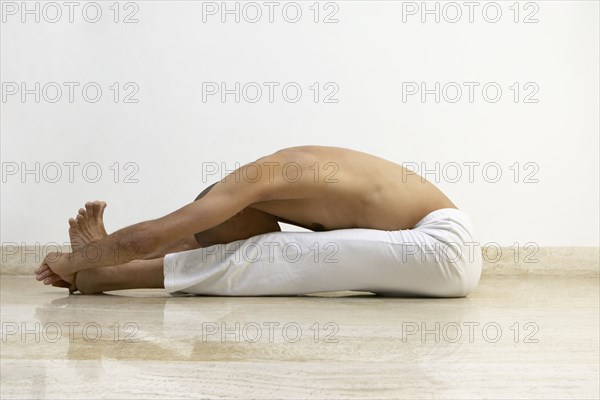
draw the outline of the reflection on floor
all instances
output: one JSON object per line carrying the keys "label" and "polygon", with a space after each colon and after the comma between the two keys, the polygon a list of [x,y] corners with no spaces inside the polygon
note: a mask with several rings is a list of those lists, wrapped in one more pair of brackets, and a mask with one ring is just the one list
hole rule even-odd
{"label": "reflection on floor", "polygon": [[1,398],[111,399],[156,398],[490,398],[599,398],[599,283],[597,277],[577,278],[553,277],[484,277],[475,293],[463,299],[415,299],[379,297],[368,294],[261,298],[169,297],[162,291],[126,291],[94,296],[68,295],[65,291],[41,285],[31,277],[3,276],[1,280],[2,334],[1,369]]}

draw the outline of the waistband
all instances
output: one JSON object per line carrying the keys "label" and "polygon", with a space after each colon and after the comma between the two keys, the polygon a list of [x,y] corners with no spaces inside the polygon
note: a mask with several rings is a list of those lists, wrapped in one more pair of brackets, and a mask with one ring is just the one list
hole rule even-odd
{"label": "waistband", "polygon": [[462,210],[454,208],[443,208],[431,212],[421,219],[415,226],[415,228],[428,223],[434,221],[445,219],[450,219],[454,220],[463,221],[470,225],[470,218],[469,214]]}
{"label": "waistband", "polygon": [[428,214],[415,225],[414,230],[423,232],[442,241],[451,241],[455,240],[454,236],[458,234],[457,239],[472,241],[476,241],[477,234],[470,217],[465,211],[453,208],[442,208],[434,211]]}

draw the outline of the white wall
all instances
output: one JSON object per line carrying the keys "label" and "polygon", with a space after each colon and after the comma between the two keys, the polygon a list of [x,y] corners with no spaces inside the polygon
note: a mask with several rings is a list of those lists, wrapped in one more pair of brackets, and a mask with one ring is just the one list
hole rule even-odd
{"label": "white wall", "polygon": [[[342,146],[369,152],[400,163],[423,163],[430,169],[446,166],[446,176],[427,175],[459,206],[472,214],[483,241],[508,245],[534,242],[541,246],[597,246],[599,238],[599,113],[599,44],[598,1],[544,1],[519,3],[519,22],[515,24],[513,2],[479,2],[470,24],[467,6],[461,1],[462,19],[452,24],[456,9],[447,5],[439,23],[429,14],[425,23],[409,13],[422,3],[347,1],[320,3],[321,19],[337,8],[338,23],[313,22],[312,2],[297,2],[303,13],[299,23],[289,23],[282,16],[283,1],[275,9],[273,24],[268,22],[268,7],[259,1],[264,15],[258,23],[234,22],[232,14],[224,24],[217,15],[202,14],[214,4],[191,1],[138,1],[127,7],[120,2],[120,20],[137,6],[137,23],[113,23],[112,1],[97,3],[103,11],[99,23],[85,22],[81,12],[86,2],[80,2],[69,24],[68,7],[58,1],[63,18],[52,24],[57,8],[40,3],[40,23],[34,21],[35,15],[22,14],[21,2],[3,2],[1,36],[1,153],[2,159],[1,242],[67,242],[67,221],[86,200],[102,199],[110,203],[105,217],[110,230],[163,215],[191,201],[201,189],[219,178],[203,178],[203,162],[226,162],[228,169],[283,147],[305,144]],[[297,82],[304,92],[296,104],[283,100],[280,85],[271,104],[265,91],[259,103],[234,102],[231,94],[223,104],[216,95],[203,102],[203,82],[226,82],[231,89],[235,82]],[[463,97],[451,104],[452,90],[437,104],[430,94],[423,103],[417,95],[402,99],[405,82],[426,83],[429,88],[455,81],[463,87]],[[338,86],[337,103],[313,102],[310,86],[318,81],[322,87],[329,81]],[[116,81],[125,95],[124,85],[132,81],[139,89],[136,103],[114,102],[110,87]],[[82,98],[82,85],[95,81],[104,91],[96,104]],[[483,98],[481,88],[492,81],[502,89],[501,99],[494,103]],[[11,94],[22,81],[31,89],[40,81],[40,103],[31,95]],[[137,183],[124,183],[124,163],[135,163]],[[93,162],[101,167],[102,178],[93,184],[94,168],[83,177],[82,165]],[[482,165],[501,167],[502,177],[493,184],[494,169],[482,176]],[[485,4],[488,19],[493,19],[497,5],[503,13],[497,24],[486,21],[481,13]],[[55,93],[49,82],[57,82],[63,89],[62,99],[52,104]],[[478,82],[473,103],[463,82]],[[71,104],[65,82],[79,82]],[[519,81],[521,98],[515,104],[510,86]],[[537,86],[536,103],[525,103],[522,98]],[[39,184],[34,173],[22,176],[22,167],[33,169],[39,161]],[[463,177],[453,183],[453,163],[461,166]],[[467,163],[480,162],[470,183]],[[79,162],[71,183],[67,162]],[[51,163],[61,165],[62,177],[52,184],[56,170]],[[114,183],[113,163],[120,163],[121,174]],[[538,23],[523,23],[523,18],[533,12]],[[87,5],[87,18],[94,18],[94,4]],[[514,164],[519,163],[520,174],[515,183]],[[288,18],[294,18],[294,4],[288,6]]]}

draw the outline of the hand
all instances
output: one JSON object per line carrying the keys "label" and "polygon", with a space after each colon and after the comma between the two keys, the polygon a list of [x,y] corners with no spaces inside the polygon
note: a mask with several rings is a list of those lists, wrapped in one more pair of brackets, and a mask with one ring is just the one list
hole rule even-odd
{"label": "hand", "polygon": [[46,285],[52,285],[52,286],[69,288],[71,292],[74,291],[75,274],[66,274],[61,272],[65,270],[64,265],[64,257],[69,255],[58,252],[49,252],[40,266],[34,272],[36,275],[36,280],[41,281]]}

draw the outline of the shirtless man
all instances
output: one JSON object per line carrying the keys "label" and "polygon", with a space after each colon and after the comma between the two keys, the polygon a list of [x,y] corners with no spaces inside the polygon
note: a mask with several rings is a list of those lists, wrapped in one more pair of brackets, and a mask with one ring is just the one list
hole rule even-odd
{"label": "shirtless man", "polygon": [[[164,288],[173,295],[190,294],[245,296],[268,295],[293,295],[328,291],[359,290],[384,294],[447,297],[464,297],[476,287],[481,273],[481,250],[473,235],[473,228],[468,216],[430,182],[392,162],[363,152],[336,147],[314,146],[299,146],[281,150],[241,167],[202,192],[195,201],[163,217],[129,226],[108,235],[104,229],[102,218],[105,204],[101,202],[87,203],[76,218],[69,220],[73,253],[50,253],[35,271],[37,279],[48,285],[67,287],[85,294],[113,290],[139,288]],[[279,221],[306,228],[315,232],[281,232]]]}

